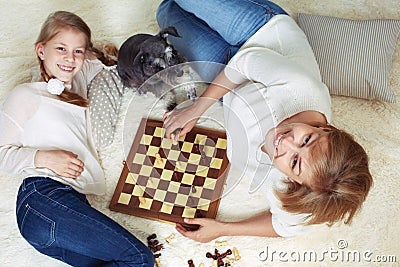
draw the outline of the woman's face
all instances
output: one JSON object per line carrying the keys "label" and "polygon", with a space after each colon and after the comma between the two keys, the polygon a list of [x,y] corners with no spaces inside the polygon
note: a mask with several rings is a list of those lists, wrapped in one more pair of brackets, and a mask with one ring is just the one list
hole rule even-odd
{"label": "woman's face", "polygon": [[71,83],[73,78],[82,68],[85,57],[86,38],[85,34],[77,30],[70,28],[65,28],[47,42],[44,44],[38,44],[36,47],[36,51],[40,59],[43,60],[44,66],[47,73],[50,77],[55,77],[67,84]]}
{"label": "woman's face", "polygon": [[318,151],[322,151],[322,153],[327,153],[328,149],[328,140],[324,132],[323,128],[316,127],[301,123],[287,123],[272,129],[267,133],[264,146],[261,148],[270,158],[278,169],[286,175],[292,180],[300,184],[310,184],[310,178],[312,175],[310,166],[313,164],[312,159],[312,153],[316,151],[312,149],[317,145],[319,145],[321,150],[315,150]]}

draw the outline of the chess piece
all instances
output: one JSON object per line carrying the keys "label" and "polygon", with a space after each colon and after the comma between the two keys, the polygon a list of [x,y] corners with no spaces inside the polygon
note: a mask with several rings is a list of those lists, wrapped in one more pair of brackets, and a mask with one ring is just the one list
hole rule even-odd
{"label": "chess piece", "polygon": [[178,143],[175,139],[176,135],[172,133],[170,136],[171,140],[172,138],[173,144],[173,145],[177,145]]}
{"label": "chess piece", "polygon": [[163,164],[163,160],[159,153],[156,153],[155,158],[158,164],[161,164],[159,165]]}
{"label": "chess piece", "polygon": [[218,247],[223,246],[227,246],[228,245],[227,241],[215,241],[215,246]]}
{"label": "chess piece", "polygon": [[233,247],[233,253],[235,260],[240,260],[241,256],[240,256],[237,248],[235,247]]}
{"label": "chess piece", "polygon": [[165,240],[167,243],[170,243],[171,241],[175,236],[173,233],[169,235]]}
{"label": "chess piece", "polygon": [[156,267],[161,267],[160,259],[158,258],[159,257],[155,258],[155,261]]}
{"label": "chess piece", "polygon": [[139,196],[138,199],[139,197],[139,201],[142,205],[146,204],[146,199],[143,197]]}

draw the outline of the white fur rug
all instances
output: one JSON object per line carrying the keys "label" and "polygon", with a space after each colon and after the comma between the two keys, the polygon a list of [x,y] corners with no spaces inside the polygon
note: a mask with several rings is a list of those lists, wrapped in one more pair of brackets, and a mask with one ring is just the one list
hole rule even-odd
{"label": "white fur rug", "polygon": [[[370,165],[374,180],[374,185],[361,211],[350,226],[339,224],[332,227],[317,226],[308,235],[290,238],[230,237],[218,239],[227,241],[228,245],[220,250],[237,247],[242,258],[232,266],[399,266],[400,258],[400,217],[398,209],[400,205],[399,189],[400,185],[400,104],[388,104],[342,97],[333,97],[333,123],[353,134],[366,149],[370,157]],[[20,73],[19,69],[29,69],[35,62],[32,46],[40,24],[51,10],[67,9],[78,13],[88,21],[98,40],[112,40],[119,44],[131,34],[139,32],[157,32],[157,27],[154,18],[154,13],[159,2],[142,0],[113,2],[104,0],[96,1],[71,1],[66,7],[64,2],[39,0],[27,8],[25,1],[8,2],[0,0],[2,8],[0,12],[1,33],[0,50],[0,97],[20,82],[29,80],[29,71]],[[100,197],[90,197],[92,205],[116,220],[145,242],[149,234],[156,233],[165,247],[161,252],[161,266],[188,266],[187,260],[192,258],[196,266],[202,262],[211,267],[211,261],[205,257],[206,252],[214,250],[214,242],[201,244],[182,237],[174,229],[173,225],[143,219],[110,211],[108,205],[119,177],[124,159],[124,125],[132,129],[126,136],[134,132],[142,116],[146,116],[155,99],[152,95],[138,96],[131,92],[125,97],[119,120],[116,137],[112,146],[100,152],[107,181],[107,195]],[[21,177],[0,173],[1,192],[0,199],[0,266],[65,266],[63,264],[38,253],[19,235],[15,220],[15,200]],[[391,0],[310,0],[304,1],[276,0],[291,13],[302,12],[358,19],[373,18],[387,18],[400,19],[400,2]],[[222,198],[218,215],[218,219],[233,221],[249,217],[269,208],[261,193],[248,194],[249,183],[243,179]],[[391,86],[400,102],[400,47],[398,43],[394,56],[391,78]],[[221,105],[215,104],[208,114],[223,122]],[[164,113],[162,107],[156,106],[152,110],[152,117],[159,117]],[[239,172],[231,168],[228,180],[235,180]],[[177,234],[169,245],[162,240],[172,233]],[[201,124],[208,125],[207,120]],[[98,21],[99,17],[106,19]]]}

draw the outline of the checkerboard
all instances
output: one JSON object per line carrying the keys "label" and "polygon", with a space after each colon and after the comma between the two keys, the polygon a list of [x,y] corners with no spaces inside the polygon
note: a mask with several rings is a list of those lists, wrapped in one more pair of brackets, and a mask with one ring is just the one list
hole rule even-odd
{"label": "checkerboard", "polygon": [[[111,210],[142,217],[162,221],[183,223],[183,218],[215,218],[229,168],[229,162],[226,155],[226,132],[196,127],[190,132],[183,136],[176,142],[164,136],[163,122],[149,119],[142,119],[126,161],[109,207]],[[161,159],[156,159],[158,154]]]}

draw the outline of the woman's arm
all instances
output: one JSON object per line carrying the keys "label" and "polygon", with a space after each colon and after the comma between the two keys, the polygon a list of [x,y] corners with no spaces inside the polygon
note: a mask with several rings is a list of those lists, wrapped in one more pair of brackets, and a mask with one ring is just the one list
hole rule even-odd
{"label": "woman's arm", "polygon": [[239,85],[230,81],[225,75],[224,71],[221,71],[218,75],[199,98],[190,106],[165,113],[163,118],[164,122],[164,127],[166,130],[166,136],[170,138],[171,132],[172,133],[178,129],[182,129],[176,135],[176,139],[190,131],[196,123],[202,114],[213,104],[220,98],[231,90],[235,89]]}
{"label": "woman's arm", "polygon": [[237,222],[221,222],[216,220],[204,218],[186,219],[184,223],[201,225],[199,229],[195,231],[186,230],[182,225],[178,224],[176,226],[177,231],[184,236],[199,242],[208,242],[213,240],[222,236],[253,236],[276,237],[280,237],[275,231],[272,225],[272,214],[268,211],[253,217]]}

